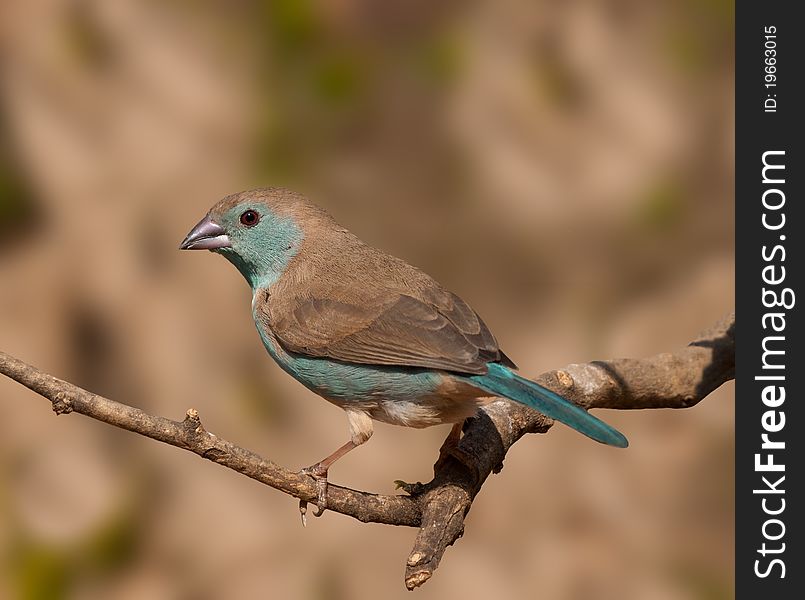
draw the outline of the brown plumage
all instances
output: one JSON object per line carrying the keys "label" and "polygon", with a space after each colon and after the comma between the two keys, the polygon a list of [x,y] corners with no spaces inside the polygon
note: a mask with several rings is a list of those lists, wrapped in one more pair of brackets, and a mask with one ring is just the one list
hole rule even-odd
{"label": "brown plumage", "polygon": [[[268,293],[255,297],[255,309],[286,351],[305,355],[361,364],[423,367],[472,374],[486,374],[488,362],[498,362],[516,368],[513,362],[501,351],[495,338],[481,318],[464,301],[417,268],[366,244],[335,222],[329,214],[299,194],[272,188],[250,193],[249,200],[263,202],[276,215],[291,219],[302,230],[303,238],[296,254],[288,263],[281,277],[267,289]],[[226,197],[210,213],[221,214],[244,201],[244,193]]]}

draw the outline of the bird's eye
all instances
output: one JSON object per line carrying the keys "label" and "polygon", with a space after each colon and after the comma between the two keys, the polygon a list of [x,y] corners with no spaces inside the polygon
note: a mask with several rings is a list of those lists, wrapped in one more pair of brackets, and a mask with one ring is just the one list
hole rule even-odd
{"label": "bird's eye", "polygon": [[240,223],[248,227],[251,227],[255,225],[259,222],[260,216],[256,211],[249,209],[242,213],[240,217]]}

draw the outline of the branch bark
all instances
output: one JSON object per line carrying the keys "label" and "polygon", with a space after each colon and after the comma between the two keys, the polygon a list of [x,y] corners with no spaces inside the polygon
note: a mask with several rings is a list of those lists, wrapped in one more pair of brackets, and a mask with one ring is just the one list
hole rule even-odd
{"label": "branch bark", "polygon": [[[439,463],[432,482],[403,486],[408,495],[379,495],[329,484],[327,496],[327,508],[362,521],[420,528],[406,564],[405,583],[408,590],[420,586],[432,576],[446,549],[464,534],[464,520],[475,497],[490,474],[499,472],[509,448],[527,433],[546,433],[553,421],[521,405],[502,399],[485,406],[476,417],[468,420],[456,451]],[[622,359],[576,364],[540,375],[535,381],[587,409],[690,408],[723,383],[734,378],[734,315],[729,316],[684,348],[644,359]],[[194,453],[306,502],[316,502],[317,488],[313,479],[282,467],[205,430],[195,409],[189,409],[181,422],[155,416],[95,394],[46,373],[0,351],[0,372],[49,400],[56,415],[74,412]]]}

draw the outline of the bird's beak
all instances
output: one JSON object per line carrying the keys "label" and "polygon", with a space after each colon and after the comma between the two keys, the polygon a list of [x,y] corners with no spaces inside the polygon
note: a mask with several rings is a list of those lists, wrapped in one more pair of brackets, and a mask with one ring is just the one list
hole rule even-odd
{"label": "bird's beak", "polygon": [[179,248],[183,250],[200,249],[214,250],[231,247],[231,243],[223,228],[212,220],[209,216],[206,216],[191,230],[181,244]]}

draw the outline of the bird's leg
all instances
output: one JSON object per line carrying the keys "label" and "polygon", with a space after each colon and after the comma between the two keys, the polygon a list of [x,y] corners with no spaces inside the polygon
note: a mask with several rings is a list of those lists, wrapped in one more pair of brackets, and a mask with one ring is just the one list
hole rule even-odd
{"label": "bird's leg", "polygon": [[461,422],[453,424],[451,429],[439,450],[439,456],[436,462],[433,466],[434,475],[436,475],[438,471],[450,457],[454,455],[461,437],[463,425],[463,420]]}
{"label": "bird's leg", "polygon": [[[317,517],[322,515],[326,507],[326,498],[329,467],[339,459],[358,446],[351,440],[350,440],[326,458],[311,466],[300,470],[299,473],[311,476],[316,481],[318,498],[317,499],[317,510],[312,514]],[[307,502],[300,499],[300,513],[302,514],[303,526],[305,523],[305,518]]]}
{"label": "bird's leg", "polygon": [[[301,470],[300,474],[309,475],[315,479],[317,486],[317,508],[313,515],[317,517],[321,516],[327,507],[327,495],[328,469],[338,460],[355,448],[364,443],[370,438],[373,432],[373,424],[367,413],[360,411],[346,410],[350,429],[351,439],[326,458],[311,466]],[[303,525],[306,525],[307,502],[300,499],[299,508]]]}
{"label": "bird's leg", "polygon": [[457,460],[462,465],[469,470],[473,477],[477,479],[480,475],[478,470],[479,468],[475,458],[472,454],[467,452],[461,447],[459,443],[465,422],[455,424],[452,428],[445,441],[440,449],[439,457],[434,465],[434,477],[450,458]]}

